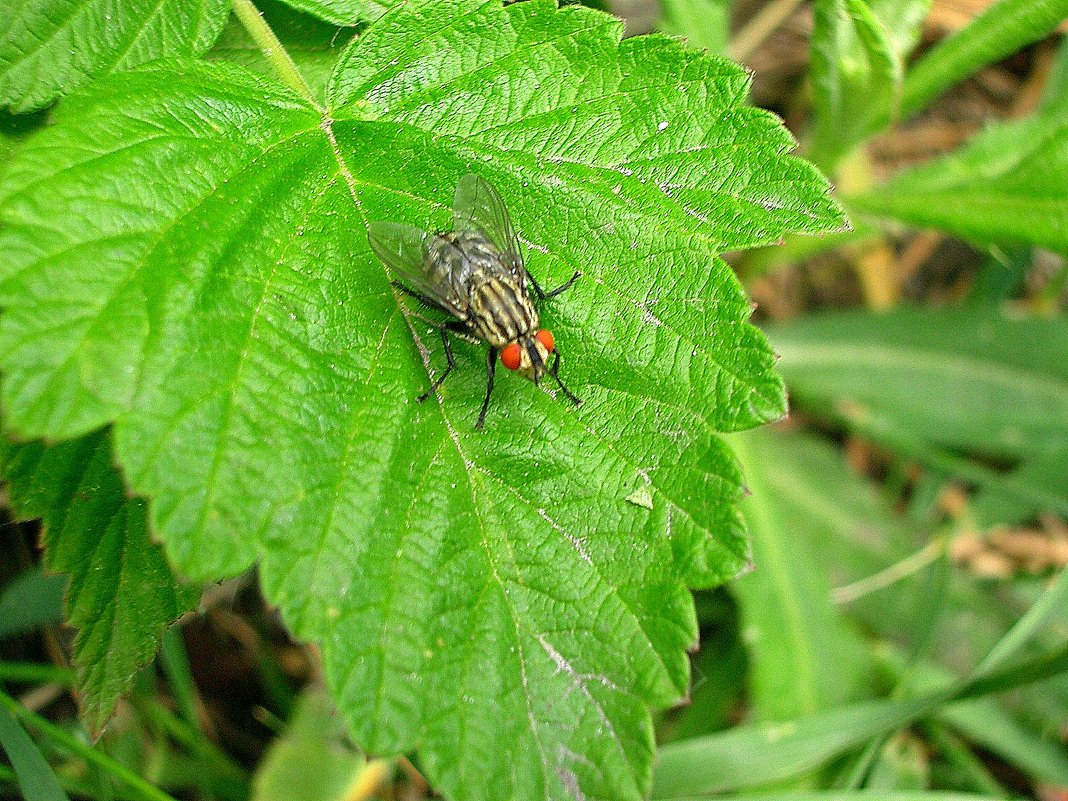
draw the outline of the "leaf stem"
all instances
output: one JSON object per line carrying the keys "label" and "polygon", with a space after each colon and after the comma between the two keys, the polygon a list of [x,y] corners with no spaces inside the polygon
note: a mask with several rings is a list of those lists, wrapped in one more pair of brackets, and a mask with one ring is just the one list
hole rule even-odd
{"label": "leaf stem", "polygon": [[761,8],[730,43],[728,50],[730,59],[740,62],[745,61],[759,45],[777,29],[801,4],[801,0],[775,0]]}
{"label": "leaf stem", "polygon": [[233,11],[250,37],[259,48],[282,82],[294,90],[318,109],[323,110],[291,57],[251,0],[233,0]]}
{"label": "leaf stem", "polygon": [[945,544],[939,540],[933,540],[920,550],[876,573],[846,585],[836,588],[832,592],[833,603],[841,605],[849,604],[870,593],[884,589],[920,571],[936,560],[945,548]]}

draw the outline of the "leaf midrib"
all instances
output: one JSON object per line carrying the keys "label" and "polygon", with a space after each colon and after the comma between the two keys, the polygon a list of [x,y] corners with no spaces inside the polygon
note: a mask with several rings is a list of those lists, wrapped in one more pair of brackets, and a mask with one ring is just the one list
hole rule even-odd
{"label": "leaf midrib", "polygon": [[[528,690],[527,671],[528,660],[522,638],[523,633],[540,642],[544,650],[544,633],[534,631],[525,626],[498,571],[498,562],[486,536],[486,530],[475,486],[475,476],[471,471],[471,465],[480,472],[508,486],[502,479],[483,469],[467,457],[460,444],[458,433],[445,415],[443,410],[442,415],[468,478],[474,517],[479,521],[480,537],[483,552],[490,566],[495,585],[505,601],[514,627],[516,649],[522,680],[523,696],[532,735],[536,742],[543,771],[544,801],[551,801],[551,777],[556,775],[550,764],[541,738],[538,733],[537,716],[532,706],[533,697]],[[612,735],[611,739],[621,760],[626,764],[626,754],[611,722],[611,718],[600,703],[587,688],[585,678],[571,668],[570,663],[560,655],[567,667],[567,672],[575,681],[575,685],[595,710]],[[501,527],[502,534],[508,542],[510,553],[514,550],[508,537],[506,527]],[[511,561],[517,569],[517,575],[523,579],[516,560]],[[492,500],[492,493],[483,492],[482,497]],[[619,589],[605,581],[615,595]],[[465,677],[469,674],[465,657]],[[625,608],[631,611],[629,605],[624,604]],[[660,654],[652,648],[660,660]]]}
{"label": "leaf midrib", "polygon": [[129,52],[140,37],[147,28],[149,24],[168,0],[156,0],[156,7],[150,12],[145,14],[139,25],[132,32],[124,46],[119,49],[106,67],[102,67],[102,74],[107,74],[116,68]]}
{"label": "leaf midrib", "polygon": [[[331,148],[339,165],[339,169],[343,175],[347,176],[347,181],[352,197],[366,226],[367,220],[362,210],[354,187],[358,184],[368,186],[373,184],[356,178],[355,177],[345,161],[336,143],[332,129],[332,121],[326,120],[323,124],[323,129],[327,132],[332,146]],[[447,428],[450,437],[453,441],[457,452],[463,463],[470,483],[471,479],[470,466],[476,463],[469,461],[460,444],[459,435],[451,421],[446,414],[443,404],[440,406],[442,418]],[[671,499],[658,487],[656,488],[666,500],[667,500],[675,507],[688,519],[702,531],[708,532],[707,527],[699,523],[684,509]],[[415,330],[411,323],[410,316],[406,306],[405,306],[398,301],[398,306],[405,318],[414,337],[416,334]],[[602,443],[607,447],[619,458],[625,463],[630,464],[631,462],[623,457],[603,438],[599,438]],[[423,355],[424,366],[429,376],[430,365],[426,360],[425,354]],[[733,377],[738,384],[746,386],[737,376],[724,370]],[[636,301],[630,299],[619,293],[620,297],[634,304]],[[588,433],[592,433],[589,428],[580,422],[580,424]],[[618,593],[618,589],[612,585],[608,584],[614,592]],[[411,196],[415,200],[423,202],[422,198]],[[657,657],[663,663],[661,655],[657,652]],[[682,339],[674,329],[670,329],[681,339]],[[626,608],[633,613],[629,606],[625,604]],[[502,593],[507,596],[502,586],[501,588]],[[639,629],[645,630],[639,624]],[[524,498],[524,502],[530,502]]]}

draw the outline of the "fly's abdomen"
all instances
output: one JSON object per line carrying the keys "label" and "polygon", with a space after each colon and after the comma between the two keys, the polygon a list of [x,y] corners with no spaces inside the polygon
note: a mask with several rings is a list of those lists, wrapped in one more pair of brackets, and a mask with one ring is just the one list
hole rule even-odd
{"label": "fly's abdomen", "polygon": [[499,277],[493,277],[472,288],[470,298],[471,319],[469,323],[474,333],[494,347],[499,349],[522,337],[531,335],[537,328],[538,316],[525,290]]}

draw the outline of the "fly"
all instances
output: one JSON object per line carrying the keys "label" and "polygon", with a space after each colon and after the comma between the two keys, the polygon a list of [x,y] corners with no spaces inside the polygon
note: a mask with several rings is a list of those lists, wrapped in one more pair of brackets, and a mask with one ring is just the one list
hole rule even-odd
{"label": "fly", "polygon": [[439,329],[447,361],[447,368],[417,400],[421,403],[437,390],[455,366],[449,333],[488,343],[488,383],[476,428],[483,427],[493,389],[497,355],[505,366],[538,384],[543,375],[549,374],[572,404],[582,403],[563,383],[558,374],[560,359],[551,331],[538,328],[539,317],[528,290],[528,284],[539,300],[549,299],[567,290],[579,278],[579,271],[559,287],[545,292],[524,267],[516,233],[502,198],[490,184],[474,174],[467,174],[457,183],[453,204],[453,231],[432,234],[412,226],[391,222],[370,222],[368,230],[369,245],[397,277],[390,284],[428,306],[453,318],[435,326]]}

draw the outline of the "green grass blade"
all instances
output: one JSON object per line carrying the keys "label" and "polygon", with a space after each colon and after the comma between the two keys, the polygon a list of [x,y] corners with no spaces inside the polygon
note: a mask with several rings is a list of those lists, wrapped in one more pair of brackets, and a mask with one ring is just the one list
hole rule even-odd
{"label": "green grass blade", "polygon": [[[753,795],[731,795],[729,801],[1002,801],[1002,797],[994,795],[981,795],[953,792],[935,792],[924,790],[911,790],[889,791],[880,789],[863,791],[827,791],[762,793]],[[689,798],[680,797],[674,801],[708,801],[707,796]]]}
{"label": "green grass blade", "polygon": [[75,670],[46,664],[4,661],[0,661],[0,682],[47,683],[55,683],[64,686],[73,686],[76,678]]}
{"label": "green grass blade", "polygon": [[985,66],[994,62],[1047,35],[1068,16],[1068,0],[1002,0],[991,6],[967,26],[929,52],[906,74],[902,88],[901,117],[907,117],[923,109],[929,102],[946,89]]}
{"label": "green grass blade", "polygon": [[725,792],[777,782],[811,770],[873,738],[898,729],[952,701],[979,696],[1046,679],[1068,671],[1068,651],[1066,647],[996,673],[956,683],[940,691],[909,699],[872,701],[837,708],[814,716],[776,725],[744,725],[723,733],[667,745],[661,749],[654,781],[652,799],[676,799],[697,793]]}
{"label": "green grass blade", "polygon": [[7,585],[0,596],[0,638],[12,637],[44,626],[62,623],[63,599],[67,584],[66,577],[58,575],[46,575],[41,566],[23,572]]}
{"label": "green grass blade", "polygon": [[1022,651],[1023,647],[1039,633],[1051,619],[1068,607],[1068,568],[1062,570],[1058,576],[1028,611],[1010,630],[980,664],[976,670],[977,677],[984,677],[1000,669],[1008,662]]}
{"label": "green grass blade", "polygon": [[25,801],[69,801],[68,797],[59,785],[55,775],[34,742],[7,708],[0,706],[0,744],[10,761]]}
{"label": "green grass blade", "polygon": [[739,457],[751,494],[741,504],[751,536],[755,570],[732,582],[731,589],[738,601],[748,644],[750,699],[755,717],[763,721],[793,720],[835,706],[857,696],[864,684],[867,662],[865,646],[845,624],[833,600],[826,566],[818,561],[808,541],[808,520],[800,521],[790,499],[777,490],[775,473],[781,464],[780,449],[789,445],[775,431],[753,431],[729,436],[728,443]]}
{"label": "green grass blade", "polygon": [[62,746],[125,785],[143,801],[176,801],[173,797],[165,793],[146,781],[126,767],[61,727],[28,710],[4,692],[0,691],[0,710],[5,712],[36,729],[45,737]]}

